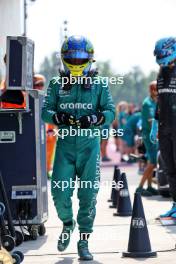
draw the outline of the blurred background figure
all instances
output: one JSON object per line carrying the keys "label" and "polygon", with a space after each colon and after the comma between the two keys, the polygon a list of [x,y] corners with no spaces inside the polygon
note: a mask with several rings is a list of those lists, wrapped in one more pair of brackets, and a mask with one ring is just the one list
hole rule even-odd
{"label": "blurred background figure", "polygon": [[[125,101],[121,101],[117,106],[118,125],[118,129],[122,129],[124,132],[125,126],[129,117],[129,112],[128,103]],[[127,161],[126,160],[124,157],[125,154],[127,154],[126,149],[126,143],[124,139],[124,135],[121,137],[119,137],[119,148],[121,156],[121,162]]]}
{"label": "blurred background figure", "polygon": [[33,88],[39,90],[43,90],[44,92],[46,80],[44,76],[41,74],[34,74],[33,81]]}
{"label": "blurred background figure", "polygon": [[[138,128],[138,123],[141,119],[142,118],[141,111],[138,109],[134,110],[133,108],[133,111],[129,116],[127,121],[124,127],[124,136],[123,138],[125,142],[126,146],[126,154],[129,156],[130,154],[134,154],[136,149],[135,138],[136,134],[137,136]],[[128,162],[133,162],[134,160],[135,159],[130,159],[130,157],[129,157]]]}
{"label": "blurred background figure", "polygon": [[[142,178],[136,191],[141,193],[141,195],[146,196],[158,195],[158,191],[154,188],[152,186],[152,182],[153,172],[156,166],[157,162],[157,154],[158,148],[157,144],[153,144],[150,140],[150,133],[152,125],[152,123],[155,117],[156,108],[157,96],[157,92],[156,81],[154,81],[150,83],[149,88],[149,96],[144,99],[142,107],[142,136],[146,151],[148,163],[145,170]],[[148,184],[148,188],[146,189],[143,188],[146,180]]]}
{"label": "blurred background figure", "polygon": [[[114,137],[116,149],[116,151],[119,151],[119,137],[117,132],[116,135]],[[112,124],[112,128],[116,130],[118,133],[118,121],[117,116],[116,118],[113,122]],[[116,108],[117,110],[117,107]]]}
{"label": "blurred background figure", "polygon": [[141,118],[138,122],[137,124],[137,128],[136,145],[136,151],[138,155],[138,173],[139,175],[143,175],[144,172],[147,165],[147,160],[146,149],[144,143],[142,139],[142,115]]}
{"label": "blurred background figure", "polygon": [[128,106],[128,111],[129,115],[132,115],[135,111],[136,113],[136,107],[134,103],[129,103]]}
{"label": "blurred background figure", "polygon": [[54,137],[54,128],[56,128],[55,126],[50,124],[46,124],[46,141],[47,153],[46,151],[47,155],[47,175],[49,179],[51,178],[53,166],[54,156],[56,143],[57,139],[55,135]]}

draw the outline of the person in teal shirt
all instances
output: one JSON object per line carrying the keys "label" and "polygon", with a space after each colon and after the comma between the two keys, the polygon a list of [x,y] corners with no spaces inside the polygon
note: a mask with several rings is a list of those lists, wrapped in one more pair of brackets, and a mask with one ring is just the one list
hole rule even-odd
{"label": "person in teal shirt", "polygon": [[118,119],[119,129],[124,129],[126,124],[129,117],[128,111],[127,113],[126,111],[122,109],[123,110],[119,112]]}
{"label": "person in teal shirt", "polygon": [[137,125],[139,121],[142,117],[141,112],[139,111],[137,111],[132,114],[131,115],[128,119],[124,129],[124,139],[127,145],[128,149],[128,154],[133,153],[134,153],[135,142],[134,140],[137,133]]}
{"label": "person in teal shirt", "polygon": [[124,139],[124,129],[126,124],[129,117],[129,112],[128,103],[126,101],[122,101],[118,104],[117,109],[117,115],[118,125],[118,129],[122,130],[123,131],[123,135],[120,137],[119,138],[119,148],[121,156],[121,162],[127,161],[124,158],[124,157],[127,153],[126,143]]}
{"label": "person in teal shirt", "polygon": [[[144,99],[142,107],[142,134],[144,145],[145,145],[148,162],[147,166],[145,170],[142,178],[138,187],[136,191],[141,193],[141,195],[146,196],[158,195],[158,191],[154,188],[152,186],[152,181],[153,171],[156,166],[157,160],[157,156],[158,146],[157,144],[153,144],[150,139],[150,135],[152,124],[152,122],[155,117],[156,106],[157,96],[157,92],[156,81],[154,81],[150,83],[149,87],[149,91],[150,95]],[[146,181],[148,181],[148,188],[146,189],[143,188]]]}
{"label": "person in teal shirt", "polygon": [[[63,223],[63,229],[58,241],[57,247],[59,251],[64,251],[69,245],[71,235],[75,227],[76,222],[73,218],[72,203],[71,198],[73,194],[74,186],[72,183],[76,181],[76,175],[79,182],[78,190],[79,208],[77,218],[80,234],[80,239],[77,244],[80,260],[92,260],[93,257],[88,248],[88,239],[93,230],[93,224],[96,214],[96,200],[99,188],[100,172],[100,134],[92,133],[102,125],[110,125],[115,117],[115,107],[113,103],[109,88],[104,86],[100,77],[90,69],[93,59],[94,50],[92,44],[85,38],[81,36],[72,36],[65,40],[62,47],[61,52],[64,70],[60,76],[53,78],[50,82],[42,111],[42,118],[45,122],[57,125],[60,133],[58,137],[51,183],[51,189],[54,202],[58,216]],[[71,82],[73,76],[78,81],[75,83]],[[66,81],[64,86],[61,85],[63,78]],[[70,134],[71,129],[74,129],[74,136]]]}

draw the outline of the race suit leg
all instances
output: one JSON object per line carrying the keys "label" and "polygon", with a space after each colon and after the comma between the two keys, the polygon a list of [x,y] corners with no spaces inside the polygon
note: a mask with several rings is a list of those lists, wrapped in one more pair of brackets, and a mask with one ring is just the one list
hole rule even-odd
{"label": "race suit leg", "polygon": [[174,166],[174,174],[171,180],[170,181],[172,186],[171,187],[172,190],[171,191],[174,202],[176,202],[176,140],[175,135],[176,137],[176,131],[174,130],[172,130],[172,137],[171,135],[172,141],[173,152]]}
{"label": "race suit leg", "polygon": [[75,148],[75,144],[68,143],[61,139],[58,139],[56,149],[55,158],[52,177],[51,190],[54,202],[57,212],[58,216],[62,222],[66,223],[72,221],[73,216],[72,207],[72,202],[71,198],[73,194],[74,186],[74,184],[69,184],[74,181],[75,181],[76,175],[75,161],[76,157]]}
{"label": "race suit leg", "polygon": [[168,130],[167,129],[160,129],[159,132],[159,144],[161,153],[165,166],[168,177],[169,182],[170,190],[171,195],[175,203],[176,201],[176,140],[172,132]]}
{"label": "race suit leg", "polygon": [[79,209],[77,219],[79,226],[80,233],[91,233],[93,230],[93,223],[95,218],[96,212],[96,199],[99,188],[100,174],[100,142],[99,138],[89,139],[91,138],[86,138],[83,142],[82,139],[78,139],[81,141],[78,145],[77,160],[76,164],[78,177],[80,180],[80,188],[78,189]]}

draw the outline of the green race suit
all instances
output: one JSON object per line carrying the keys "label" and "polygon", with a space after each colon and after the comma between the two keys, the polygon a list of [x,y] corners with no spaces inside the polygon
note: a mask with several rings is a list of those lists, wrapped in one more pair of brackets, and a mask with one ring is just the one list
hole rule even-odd
{"label": "green race suit", "polygon": [[[89,133],[88,134],[71,136],[70,134],[64,137],[58,137],[52,178],[51,189],[54,202],[59,217],[64,223],[71,221],[73,217],[71,196],[72,197],[74,188],[70,183],[71,180],[76,181],[76,175],[80,186],[78,189],[79,209],[77,219],[80,232],[85,233],[91,233],[96,212],[96,197],[99,189],[100,171],[100,136]],[[60,77],[51,79],[47,92],[42,112],[42,119],[48,123],[53,123],[53,114],[60,112],[66,112],[74,115],[78,120],[81,116],[94,114],[101,111],[105,117],[105,125],[109,125],[115,118],[115,109],[110,92],[108,87],[104,87],[100,77],[98,77],[99,82],[93,83],[90,89],[86,89],[80,84],[74,84],[70,90],[64,90],[60,84]],[[68,131],[70,128],[74,128],[76,132],[84,130],[75,126],[71,127],[64,125],[60,125],[58,129],[65,129]],[[65,181],[69,185],[63,190],[61,186]],[[94,132],[95,126],[90,129],[86,129]],[[56,182],[61,184],[56,187]]]}

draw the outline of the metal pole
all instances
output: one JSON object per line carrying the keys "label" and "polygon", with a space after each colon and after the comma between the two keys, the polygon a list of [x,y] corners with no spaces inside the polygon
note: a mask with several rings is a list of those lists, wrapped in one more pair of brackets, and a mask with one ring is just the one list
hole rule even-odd
{"label": "metal pole", "polygon": [[26,27],[27,21],[26,22],[27,18],[27,0],[24,0],[24,34],[22,35],[26,36],[27,32],[27,25]]}
{"label": "metal pole", "polygon": [[68,21],[66,20],[63,22],[64,26],[64,38],[67,39],[68,37],[68,33],[67,35],[68,31]]}
{"label": "metal pole", "polygon": [[[60,27],[60,51],[62,46],[62,45],[65,39],[67,39],[68,35],[67,37],[68,27],[67,28],[68,24],[68,21],[66,20],[64,20],[62,25]],[[58,64],[60,70],[62,67],[61,57],[61,53],[59,51],[58,58]]]}

